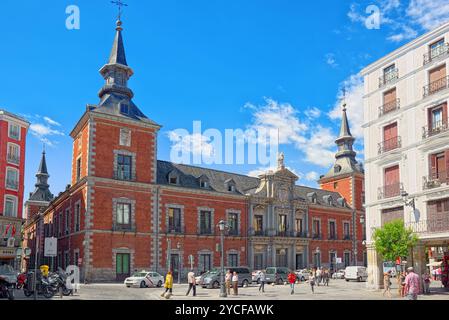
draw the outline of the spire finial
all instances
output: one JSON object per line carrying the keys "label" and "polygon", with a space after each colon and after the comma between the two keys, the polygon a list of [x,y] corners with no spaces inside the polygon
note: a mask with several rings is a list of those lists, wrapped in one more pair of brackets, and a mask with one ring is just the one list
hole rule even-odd
{"label": "spire finial", "polygon": [[347,108],[346,97],[346,87],[343,87],[342,92],[343,93],[342,100],[342,104],[343,112],[346,112]]}
{"label": "spire finial", "polygon": [[111,3],[117,5],[118,7],[118,14],[117,29],[118,31],[118,28],[121,28],[121,21],[122,7],[127,7],[128,5],[121,0],[117,0],[115,1],[111,1]]}

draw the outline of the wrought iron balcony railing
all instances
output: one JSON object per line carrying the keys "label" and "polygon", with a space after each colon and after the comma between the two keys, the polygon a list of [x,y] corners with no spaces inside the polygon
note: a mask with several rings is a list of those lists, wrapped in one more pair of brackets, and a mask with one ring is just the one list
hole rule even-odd
{"label": "wrought iron balcony railing", "polygon": [[386,140],[378,144],[378,154],[380,155],[387,152],[397,149],[401,148],[402,146],[402,140],[400,136],[396,136],[396,137]]}
{"label": "wrought iron balcony railing", "polygon": [[343,240],[351,240],[351,236],[349,235],[344,235]]}
{"label": "wrought iron balcony railing", "polygon": [[449,76],[446,76],[431,83],[423,87],[423,98],[425,98],[436,93],[445,89],[449,88]]}
{"label": "wrought iron balcony railing", "polygon": [[400,99],[398,98],[393,101],[388,103],[385,103],[383,106],[379,107],[379,117],[383,116],[383,115],[388,113],[399,109],[400,107]]}
{"label": "wrought iron balcony railing", "polygon": [[438,121],[434,123],[430,126],[424,126],[423,129],[423,139],[425,139],[443,132],[445,132],[449,130],[449,124],[448,126],[449,120],[447,119],[439,121]]}
{"label": "wrought iron balcony railing", "polygon": [[397,68],[395,69],[393,69],[393,70],[386,73],[382,76],[379,79],[379,88],[380,88],[398,79],[399,77],[399,72]]}
{"label": "wrought iron balcony railing", "polygon": [[426,65],[432,62],[433,61],[443,57],[449,54],[449,44],[447,43],[444,44],[430,50],[428,53],[424,54],[424,59],[423,65]]}
{"label": "wrought iron balcony railing", "polygon": [[436,172],[428,176],[423,177],[423,189],[426,190],[440,187],[444,184],[448,185],[449,183],[449,176],[447,171],[439,171],[441,172]]}
{"label": "wrought iron balcony railing", "polygon": [[17,155],[13,155],[15,154],[8,153],[7,156],[7,160],[9,163],[18,164],[16,165],[20,164],[20,157]]}
{"label": "wrought iron balcony railing", "polygon": [[422,220],[417,222],[405,223],[405,227],[410,229],[416,233],[438,233],[449,232],[449,212],[445,212],[440,218],[435,218],[427,220]]}
{"label": "wrought iron balcony railing", "polygon": [[329,235],[328,240],[338,240],[338,239],[337,235],[333,234],[335,235]]}
{"label": "wrought iron balcony railing", "polygon": [[318,240],[322,239],[322,234],[320,233],[312,233],[312,239],[316,239]]}
{"label": "wrought iron balcony railing", "polygon": [[379,188],[378,191],[378,199],[380,200],[400,196],[403,190],[403,183],[398,182],[393,184],[387,185]]}

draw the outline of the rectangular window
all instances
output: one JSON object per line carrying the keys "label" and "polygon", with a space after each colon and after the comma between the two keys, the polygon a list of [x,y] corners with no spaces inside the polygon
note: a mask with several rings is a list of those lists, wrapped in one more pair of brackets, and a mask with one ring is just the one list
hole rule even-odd
{"label": "rectangular window", "polygon": [[396,88],[394,88],[384,93],[384,97],[383,98],[384,102],[383,107],[383,114],[396,110],[398,106],[397,103],[397,93]]}
{"label": "rectangular window", "polygon": [[67,209],[65,212],[65,233],[67,236],[70,232],[70,209]]}
{"label": "rectangular window", "polygon": [[256,215],[254,218],[254,228],[256,235],[261,235],[259,234],[263,233],[263,216],[259,215]]}
{"label": "rectangular window", "polygon": [[169,208],[168,211],[168,216],[169,214],[168,221],[168,232],[171,233],[180,233],[182,232],[181,219],[181,209],[179,208]]}
{"label": "rectangular window", "polygon": [[238,254],[229,254],[228,259],[228,267],[238,267]]}
{"label": "rectangular window", "polygon": [[209,211],[201,211],[200,214],[200,234],[212,234],[212,213]]}
{"label": "rectangular window", "polygon": [[128,180],[126,181],[132,180],[132,156],[120,155],[119,153],[117,160],[117,174],[116,172],[117,179],[122,180]]}
{"label": "rectangular window", "polygon": [[433,94],[443,89],[447,88],[446,73],[446,66],[445,64],[440,66],[429,71],[429,83],[428,94]]}
{"label": "rectangular window", "polygon": [[335,221],[330,221],[329,224],[329,239],[334,240],[336,239],[336,234]]}
{"label": "rectangular window", "polygon": [[10,123],[9,124],[9,138],[17,140],[20,140],[20,126],[16,124]]}
{"label": "rectangular window", "polygon": [[118,203],[117,206],[117,220],[116,222],[119,227],[124,228],[128,228],[132,225],[130,224],[131,212],[131,204],[125,203]]}
{"label": "rectangular window", "polygon": [[58,236],[61,237],[62,235],[63,230],[62,226],[63,220],[63,216],[62,211],[60,214],[59,212],[58,225]]}
{"label": "rectangular window", "polygon": [[81,231],[80,230],[80,220],[81,211],[80,213],[81,208],[79,203],[75,205],[75,232]]}
{"label": "rectangular window", "polygon": [[344,255],[344,262],[345,268],[349,266],[350,266],[350,252],[345,252]]}
{"label": "rectangular window", "polygon": [[5,199],[4,210],[4,216],[9,217],[17,217],[17,199],[14,197],[10,196],[6,196]]}
{"label": "rectangular window", "polygon": [[238,213],[229,213],[228,216],[229,234],[234,236],[239,234],[239,228],[238,217]]}
{"label": "rectangular window", "polygon": [[320,221],[318,220],[313,220],[313,238],[319,239],[321,236]]}
{"label": "rectangular window", "polygon": [[430,54],[430,58],[433,59],[443,54],[443,53],[448,50],[446,49],[444,39],[442,39],[434,43],[429,46]]}
{"label": "rectangular window", "polygon": [[393,64],[388,67],[384,69],[384,83],[387,83],[397,78],[397,74],[395,64]]}
{"label": "rectangular window", "polygon": [[295,221],[295,228],[297,233],[302,234],[303,234],[303,219],[299,218],[298,217]]}
{"label": "rectangular window", "polygon": [[287,215],[279,215],[278,218],[278,232],[281,233],[286,233],[287,229]]}
{"label": "rectangular window", "polygon": [[397,196],[399,196],[401,191],[400,178],[400,170],[399,165],[388,168],[386,170],[385,168],[384,179],[384,196],[385,198],[389,198]]}
{"label": "rectangular window", "polygon": [[346,221],[343,225],[344,233],[344,239],[346,240],[350,240],[350,224],[347,222]]}
{"label": "rectangular window", "polygon": [[211,270],[212,268],[211,259],[211,255],[209,254],[200,254],[199,257],[199,262],[200,272],[203,273]]}
{"label": "rectangular window", "polygon": [[396,149],[400,147],[399,143],[398,134],[398,127],[397,123],[393,123],[383,128],[384,142],[383,148],[383,152],[387,152]]}
{"label": "rectangular window", "polygon": [[76,182],[80,182],[79,181],[81,177],[81,158],[78,158],[76,162]]}
{"label": "rectangular window", "polygon": [[18,165],[20,164],[20,148],[18,145],[10,143],[8,143],[7,160],[10,164],[11,163]]}
{"label": "rectangular window", "polygon": [[19,188],[19,171],[13,168],[7,168],[6,175],[6,188],[12,190],[16,190],[16,192]]}
{"label": "rectangular window", "polygon": [[120,112],[123,114],[129,114],[129,105],[124,103],[123,103],[121,104],[120,105]]}
{"label": "rectangular window", "polygon": [[319,268],[321,267],[321,254],[316,252],[314,254],[314,267]]}

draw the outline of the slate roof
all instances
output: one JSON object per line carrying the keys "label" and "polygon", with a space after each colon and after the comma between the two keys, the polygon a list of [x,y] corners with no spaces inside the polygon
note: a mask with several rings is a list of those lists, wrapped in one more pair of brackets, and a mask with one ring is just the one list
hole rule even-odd
{"label": "slate roof", "polygon": [[[179,187],[191,189],[198,189],[205,190],[200,187],[199,178],[204,175],[209,178],[210,190],[213,191],[229,194],[225,183],[231,179],[236,183],[236,194],[242,195],[255,192],[261,182],[259,178],[210,169],[180,164],[175,164],[170,162],[157,160],[157,183],[163,185],[169,185],[169,176],[171,172],[177,175],[179,179]],[[310,203],[308,194],[315,192],[317,196],[317,205],[330,206],[322,197],[330,195],[332,199],[332,203],[331,207],[341,207],[336,200],[343,197],[339,193],[302,186],[296,185],[294,190],[295,198],[303,200]]]}

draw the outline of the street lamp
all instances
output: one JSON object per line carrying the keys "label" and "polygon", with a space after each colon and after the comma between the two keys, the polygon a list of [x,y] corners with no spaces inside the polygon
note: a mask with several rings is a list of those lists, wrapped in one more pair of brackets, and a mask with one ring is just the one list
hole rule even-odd
{"label": "street lamp", "polygon": [[412,207],[413,209],[413,213],[416,210],[415,205],[415,198],[412,198],[409,202],[409,195],[406,191],[402,191],[401,194],[401,195],[406,206]]}
{"label": "street lamp", "polygon": [[228,224],[223,220],[221,220],[217,225],[219,229],[220,233],[221,241],[221,276],[220,297],[227,297],[227,294],[225,284],[225,280],[224,259],[224,235],[225,231],[229,228]]}
{"label": "street lamp", "polygon": [[181,284],[181,253],[180,251],[182,246],[180,242],[177,243],[178,255],[178,284]]}
{"label": "street lamp", "polygon": [[316,255],[316,260],[317,258],[316,265],[315,267],[317,268],[321,267],[320,264],[320,259],[321,261],[319,254],[320,256],[320,249],[318,246],[315,251]]}

